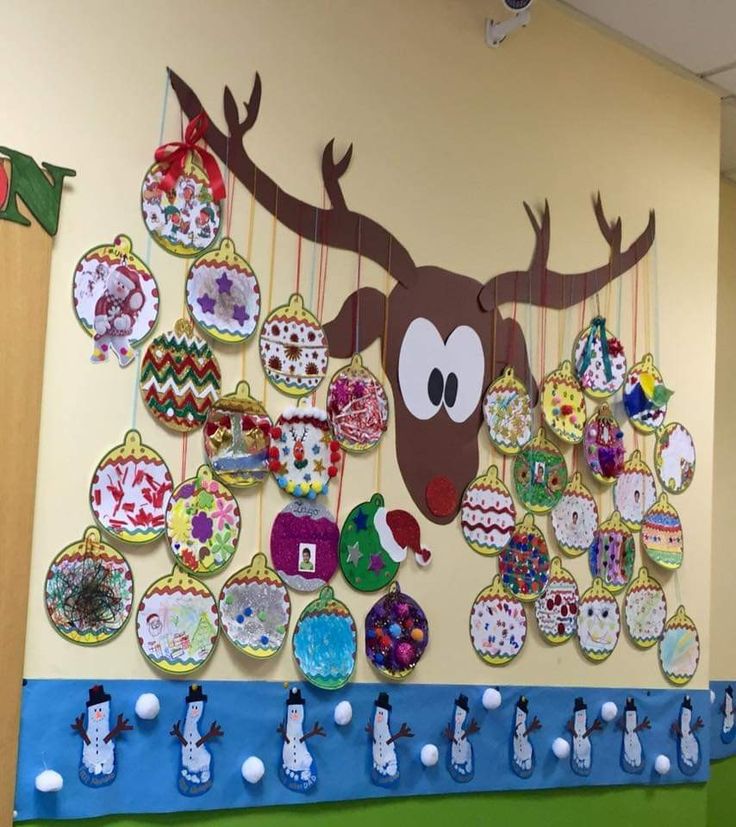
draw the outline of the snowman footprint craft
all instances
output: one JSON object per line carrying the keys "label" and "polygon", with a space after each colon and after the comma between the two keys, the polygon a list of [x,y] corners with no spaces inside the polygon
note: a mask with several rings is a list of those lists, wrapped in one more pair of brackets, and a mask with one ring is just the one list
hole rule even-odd
{"label": "snowman footprint craft", "polygon": [[281,764],[279,768],[279,777],[284,786],[295,792],[308,793],[317,782],[317,766],[306,742],[314,736],[327,736],[325,731],[316,720],[313,727],[309,732],[304,732],[305,702],[299,688],[291,688],[286,701],[286,714],[284,722],[278,725],[277,731],[283,739]]}
{"label": "snowman footprint craft", "polygon": [[372,762],[371,779],[374,784],[385,787],[392,786],[398,782],[400,774],[396,743],[399,739],[415,737],[407,723],[403,722],[398,730],[392,734],[390,724],[390,716],[392,709],[388,694],[384,692],[380,692],[374,704],[375,709],[372,720],[367,724],[365,728],[371,739],[371,754]]}
{"label": "snowman footprint craft", "polygon": [[447,761],[448,772],[457,783],[468,783],[474,777],[474,763],[473,748],[469,737],[481,731],[475,718],[467,719],[470,713],[467,695],[459,694],[454,703],[452,720],[448,724],[443,733],[448,742]]}
{"label": "snowman footprint craft", "polygon": [[626,773],[637,774],[642,773],[645,763],[645,755],[639,734],[642,731],[651,729],[651,722],[646,716],[639,722],[636,703],[633,697],[627,697],[623,716],[619,719],[618,728],[622,730],[621,767]]}
{"label": "snowman footprint craft", "polygon": [[725,689],[723,702],[720,709],[723,716],[723,720],[721,725],[720,736],[722,743],[727,744],[732,743],[736,735],[733,695],[733,687],[730,685]]}
{"label": "snowman footprint craft", "polygon": [[694,722],[692,718],[693,712],[691,697],[687,695],[683,699],[677,721],[672,724],[671,731],[677,741],[677,754],[679,770],[685,775],[691,776],[697,773],[700,767],[702,758],[699,740],[696,733],[706,725],[699,715]]}
{"label": "snowman footprint craft", "polygon": [[78,733],[83,742],[81,761],[79,767],[79,778],[85,786],[96,787],[107,786],[115,780],[117,769],[115,754],[115,740],[124,732],[133,730],[124,716],[120,713],[115,724],[111,729],[110,722],[110,710],[111,698],[102,685],[94,685],[89,690],[89,696],[86,706],[86,723],[84,714],[80,714],[71,725],[72,730]]}
{"label": "snowman footprint craft", "polygon": [[185,699],[186,711],[183,728],[180,721],[176,721],[169,734],[176,737],[181,747],[180,766],[177,787],[182,794],[188,796],[197,796],[206,792],[211,788],[213,781],[212,755],[206,744],[214,738],[223,736],[224,732],[217,722],[213,721],[208,730],[202,734],[200,729],[207,697],[200,685],[192,684]]}
{"label": "snowman footprint craft", "polygon": [[543,727],[537,715],[529,722],[529,705],[527,696],[521,696],[516,704],[512,730],[511,753],[511,769],[518,777],[526,779],[532,775],[535,765],[535,757],[533,745],[529,736]]}
{"label": "snowman footprint craft", "polygon": [[604,725],[600,718],[596,717],[592,724],[588,727],[587,705],[582,697],[577,697],[574,704],[573,717],[568,721],[567,728],[572,737],[572,750],[570,754],[571,770],[579,776],[587,776],[591,773],[593,755],[590,737],[593,733],[601,731]]}

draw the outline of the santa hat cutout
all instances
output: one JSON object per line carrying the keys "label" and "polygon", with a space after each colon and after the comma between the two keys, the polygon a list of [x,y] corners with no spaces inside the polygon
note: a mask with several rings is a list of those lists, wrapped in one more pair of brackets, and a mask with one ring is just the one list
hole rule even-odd
{"label": "santa hat cutout", "polygon": [[379,507],[374,517],[374,526],[379,537],[381,545],[394,562],[401,563],[405,558],[408,550],[413,551],[417,565],[424,566],[428,565],[431,559],[431,552],[421,546],[419,524],[411,514],[402,510],[387,511],[387,509]]}

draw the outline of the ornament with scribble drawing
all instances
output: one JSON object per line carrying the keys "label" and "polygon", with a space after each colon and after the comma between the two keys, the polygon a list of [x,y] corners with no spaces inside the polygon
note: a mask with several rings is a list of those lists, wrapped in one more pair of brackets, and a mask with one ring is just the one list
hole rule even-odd
{"label": "ornament with scribble drawing", "polygon": [[580,333],[573,347],[573,361],[578,379],[586,394],[595,399],[606,398],[617,392],[624,382],[627,368],[627,364],[622,343],[606,328],[606,320],[597,315],[587,328]]}
{"label": "ornament with scribble drawing", "polygon": [[598,525],[598,509],[594,498],[589,490],[582,482],[582,478],[580,472],[575,472],[566,487],[558,504],[552,509],[551,520],[555,538],[561,550],[569,556],[577,556],[588,552],[594,540]]}
{"label": "ornament with scribble drawing", "polygon": [[544,429],[540,428],[536,435],[515,458],[513,468],[514,478],[517,496],[526,509],[537,514],[545,513],[551,510],[560,500],[568,478],[564,457],[556,446],[544,436]]}
{"label": "ornament with scribble drawing", "polygon": [[513,368],[509,366],[504,371],[501,376],[492,383],[487,390],[483,402],[483,412],[491,442],[501,452],[510,455],[516,455],[532,437],[532,404],[527,390],[514,374]]}
{"label": "ornament with scribble drawing", "polygon": [[516,518],[516,509],[512,498],[507,488],[498,475],[498,469],[495,465],[488,468],[486,473],[478,477],[471,482],[463,495],[460,518],[463,535],[470,548],[480,554],[489,555],[497,554],[505,547],[512,535]]}
{"label": "ornament with scribble drawing", "polygon": [[696,459],[694,441],[689,431],[680,423],[674,422],[666,425],[657,430],[657,438],[654,450],[654,461],[655,469],[663,488],[670,494],[678,494],[686,490],[692,481],[694,475]]}
{"label": "ornament with scribble drawing", "polygon": [[623,522],[630,531],[639,531],[645,514],[655,502],[656,496],[656,489],[654,476],[648,465],[642,460],[640,450],[635,450],[626,461],[620,474],[616,479],[613,491],[614,506],[621,516]]}
{"label": "ornament with scribble drawing", "polygon": [[573,373],[570,361],[564,361],[560,366],[545,377],[541,389],[541,408],[545,423],[558,437],[568,443],[576,444],[582,441],[586,415],[585,399],[582,388]]}

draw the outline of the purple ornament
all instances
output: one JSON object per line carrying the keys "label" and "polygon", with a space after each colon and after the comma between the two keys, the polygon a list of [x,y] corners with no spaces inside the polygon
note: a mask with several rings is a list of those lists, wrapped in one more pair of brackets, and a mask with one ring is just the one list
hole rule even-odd
{"label": "purple ornament", "polygon": [[365,624],[365,651],[370,662],[381,673],[395,679],[402,679],[412,671],[420,659],[429,641],[427,617],[422,609],[414,599],[401,591],[398,582],[393,582],[386,594],[377,601],[367,614]]}

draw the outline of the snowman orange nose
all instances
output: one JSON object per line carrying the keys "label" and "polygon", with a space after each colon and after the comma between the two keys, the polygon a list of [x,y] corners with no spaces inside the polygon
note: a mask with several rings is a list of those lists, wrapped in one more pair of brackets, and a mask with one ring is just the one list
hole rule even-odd
{"label": "snowman orange nose", "polygon": [[426,488],[425,495],[428,507],[433,514],[439,517],[446,517],[456,512],[458,505],[458,492],[451,480],[444,476],[439,475],[432,478]]}

